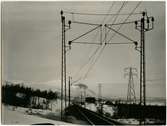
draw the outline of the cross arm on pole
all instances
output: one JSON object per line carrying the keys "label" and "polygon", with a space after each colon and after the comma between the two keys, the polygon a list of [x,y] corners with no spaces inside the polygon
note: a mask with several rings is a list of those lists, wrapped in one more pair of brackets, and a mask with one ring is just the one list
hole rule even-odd
{"label": "cross arm on pole", "polygon": [[86,42],[76,41],[78,42],[73,42],[71,43],[83,44],[90,44],[97,45],[101,45],[101,43],[97,42]]}
{"label": "cross arm on pole", "polygon": [[124,45],[133,44],[135,43],[129,42],[117,42],[113,43],[114,42],[110,43],[106,43],[106,44],[115,45]]}
{"label": "cross arm on pole", "polygon": [[91,25],[99,26],[100,24],[91,23],[85,22],[76,21],[72,21],[72,23],[80,24]]}

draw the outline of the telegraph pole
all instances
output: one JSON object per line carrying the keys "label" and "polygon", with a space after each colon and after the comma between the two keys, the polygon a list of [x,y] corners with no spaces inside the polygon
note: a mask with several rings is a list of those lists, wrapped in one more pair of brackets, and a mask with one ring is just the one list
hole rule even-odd
{"label": "telegraph pole", "polygon": [[85,105],[86,97],[86,88],[84,88],[84,106],[86,109],[86,103]]}
{"label": "telegraph pole", "polygon": [[82,98],[83,100],[82,92],[82,88],[80,94],[81,92],[81,96],[80,100],[81,99],[80,103],[82,106],[82,100],[83,102]]}
{"label": "telegraph pole", "polygon": [[65,17],[63,15],[63,11],[61,11],[61,15],[62,29],[62,57],[61,70],[61,119],[62,121],[63,111],[62,113],[63,109],[63,90],[64,76],[63,71],[64,73],[64,36],[65,32],[64,31],[65,27],[64,29],[65,25]]}
{"label": "telegraph pole", "polygon": [[154,27],[154,17],[148,17],[146,12],[143,12],[142,14],[142,18],[140,20],[136,21],[135,22],[135,27],[139,32],[140,30],[140,47],[136,47],[138,46],[136,45],[135,49],[140,52],[140,105],[143,106],[144,106],[142,111],[141,109],[141,114],[140,125],[142,122],[142,120],[145,124],[145,118],[144,116],[145,112],[144,114],[146,103],[146,70],[145,53],[145,32],[152,30]]}
{"label": "telegraph pole", "polygon": [[146,103],[146,68],[145,53],[145,32],[152,30],[154,27],[154,17],[148,17],[146,12],[143,12],[142,14],[142,18],[140,20],[136,21],[135,22],[135,27],[139,32],[140,30],[140,47],[135,46],[137,47],[135,49],[139,51],[140,53],[140,105],[144,105],[145,107]]}
{"label": "telegraph pole", "polygon": [[102,84],[100,82],[98,85],[99,92],[98,90],[98,94],[99,106],[99,110],[101,111],[99,111],[102,115],[103,113],[103,106],[102,93]]}
{"label": "telegraph pole", "polygon": [[101,88],[102,86],[99,82],[98,87],[99,91],[98,92],[98,98],[100,102],[102,98],[101,92]]}
{"label": "telegraph pole", "polygon": [[69,105],[70,107],[71,97],[71,81],[72,77],[69,76]]}
{"label": "telegraph pole", "polygon": [[[69,25],[67,26],[65,23],[65,16],[63,16],[63,11],[61,11],[60,14],[61,14],[62,30],[62,55],[61,59],[62,57],[61,66],[61,120],[63,120],[63,99],[65,99],[65,109],[67,105],[66,102],[66,55],[67,49],[65,48],[70,46],[66,46],[66,43],[65,34],[68,29],[70,29],[70,27],[71,21],[68,22]],[[63,87],[65,91],[65,96],[63,96]]]}

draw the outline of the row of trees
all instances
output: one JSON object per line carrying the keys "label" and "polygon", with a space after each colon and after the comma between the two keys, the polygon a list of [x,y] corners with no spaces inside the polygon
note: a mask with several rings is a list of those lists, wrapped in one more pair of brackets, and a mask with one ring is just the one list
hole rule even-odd
{"label": "row of trees", "polygon": [[[6,103],[7,104],[15,105],[20,106],[27,106],[27,108],[30,104],[31,106],[31,99],[34,99],[32,98],[37,97],[38,102],[35,101],[36,104],[37,102],[39,106],[39,99],[42,98],[46,99],[48,101],[53,100],[58,98],[58,93],[56,92],[50,91],[52,90],[47,91],[47,90],[42,91],[38,89],[35,90],[30,87],[26,87],[22,84],[17,84],[15,85],[9,82],[6,82],[6,84],[2,86],[2,102]],[[20,94],[22,94],[22,97],[17,97],[18,92]]]}

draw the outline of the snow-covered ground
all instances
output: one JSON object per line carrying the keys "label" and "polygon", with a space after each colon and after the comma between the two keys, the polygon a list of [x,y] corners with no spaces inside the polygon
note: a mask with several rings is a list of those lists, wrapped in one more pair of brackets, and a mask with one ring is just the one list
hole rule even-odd
{"label": "snow-covered ground", "polygon": [[109,113],[111,117],[112,116],[114,115],[114,112],[113,107],[107,105],[103,105],[103,109],[104,113]]}
{"label": "snow-covered ground", "polygon": [[121,122],[119,123],[128,124],[135,124],[135,125],[139,124],[139,121],[136,119],[131,118],[129,119],[117,119],[117,121]]}
{"label": "snow-covered ground", "polygon": [[[14,125],[21,124],[29,124],[45,123],[49,123],[59,125],[73,125],[72,123],[68,123],[60,121],[57,120],[60,120],[60,107],[61,103],[60,99],[58,99],[53,101],[49,104],[50,108],[51,108],[52,105],[52,110],[33,109],[31,109],[31,110],[27,108],[19,107],[16,108],[12,106],[6,106],[2,105],[2,124],[16,124]],[[132,119],[133,118],[129,119],[118,119],[116,120],[125,124],[139,124],[139,121],[136,119]],[[111,117],[113,115],[115,111],[113,107],[108,105],[103,105],[103,112],[105,113],[109,113]],[[86,108],[95,112],[97,112],[97,105],[96,105],[92,103],[86,103]],[[156,122],[153,120],[147,119],[147,122],[150,123],[150,124]],[[77,123],[77,120],[75,119],[72,120],[76,120],[72,122],[76,124],[80,124],[79,122]],[[64,102],[63,103],[64,105]],[[68,106],[68,103],[67,104]]]}
{"label": "snow-covered ground", "polygon": [[[49,123],[59,125],[71,125],[71,123],[67,123],[65,122],[59,121],[43,118],[39,116],[35,115],[31,115],[27,113],[28,109],[29,108],[18,107],[16,108],[12,106],[8,106],[2,105],[2,124],[14,125],[21,124],[28,125],[40,123]],[[45,114],[49,114],[50,112],[50,114],[52,113],[48,110],[38,110],[32,109],[33,113],[39,113],[44,115]]]}
{"label": "snow-covered ground", "polygon": [[[138,125],[139,125],[140,121],[139,123],[139,120],[132,118],[128,118],[130,119],[115,119],[118,121],[124,124],[128,124],[133,125],[131,124]],[[148,118],[145,120],[145,124],[148,125],[153,125],[157,123],[162,124],[164,123],[165,125],[165,122],[161,120],[155,119],[148,119]]]}
{"label": "snow-covered ground", "polygon": [[96,112],[97,110],[97,108],[95,104],[91,103],[86,103],[86,108],[92,111]]}
{"label": "snow-covered ground", "polygon": [[164,102],[152,101],[151,102],[147,102],[147,105],[152,105],[161,106],[165,106],[166,104],[164,100]]}
{"label": "snow-covered ground", "polygon": [[[113,107],[107,105],[103,105],[103,112],[105,113],[109,113],[111,117],[114,113],[114,111]],[[97,106],[95,104],[91,103],[86,103],[86,108],[92,111],[97,112]]]}

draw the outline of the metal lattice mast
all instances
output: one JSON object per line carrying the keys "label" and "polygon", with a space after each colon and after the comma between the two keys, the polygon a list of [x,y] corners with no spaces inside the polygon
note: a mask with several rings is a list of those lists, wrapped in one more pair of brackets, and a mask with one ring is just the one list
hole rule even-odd
{"label": "metal lattice mast", "polygon": [[[62,57],[61,64],[61,121],[63,118],[62,119],[63,115],[63,107],[64,109],[63,104],[63,99],[65,99],[65,109],[67,106],[66,100],[67,102],[66,96],[67,98],[66,94],[67,90],[66,92],[66,85],[67,87],[66,82],[66,57],[67,47],[68,47],[70,46],[66,46],[66,43],[65,34],[68,29],[70,29],[70,27],[71,21],[68,22],[69,26],[68,27],[65,23],[65,16],[63,16],[63,11],[61,11],[61,15],[62,29],[62,55],[61,59]],[[64,89],[65,97],[63,94],[63,88]]]}
{"label": "metal lattice mast", "polygon": [[140,31],[140,47],[137,47],[136,45],[136,51],[137,49],[140,53],[140,104],[145,106],[146,104],[146,67],[145,63],[146,65],[145,56],[145,32],[148,31],[152,30],[154,27],[154,17],[150,16],[152,17],[148,17],[146,12],[143,12],[142,14],[142,18],[140,20],[136,21],[135,22],[135,28]]}
{"label": "metal lattice mast", "polygon": [[130,103],[136,103],[136,98],[134,85],[134,81],[133,76],[137,76],[137,69],[136,68],[128,67],[130,68],[125,68],[124,72],[125,70],[125,73],[126,71],[125,76],[128,75],[129,76],[128,85],[127,98],[127,102]]}
{"label": "metal lattice mast", "polygon": [[63,111],[62,113],[63,109],[63,90],[64,76],[64,31],[65,27],[64,29],[65,23],[65,16],[64,18],[63,13],[61,10],[61,14],[62,28],[62,53],[61,66],[61,119],[62,121]]}

